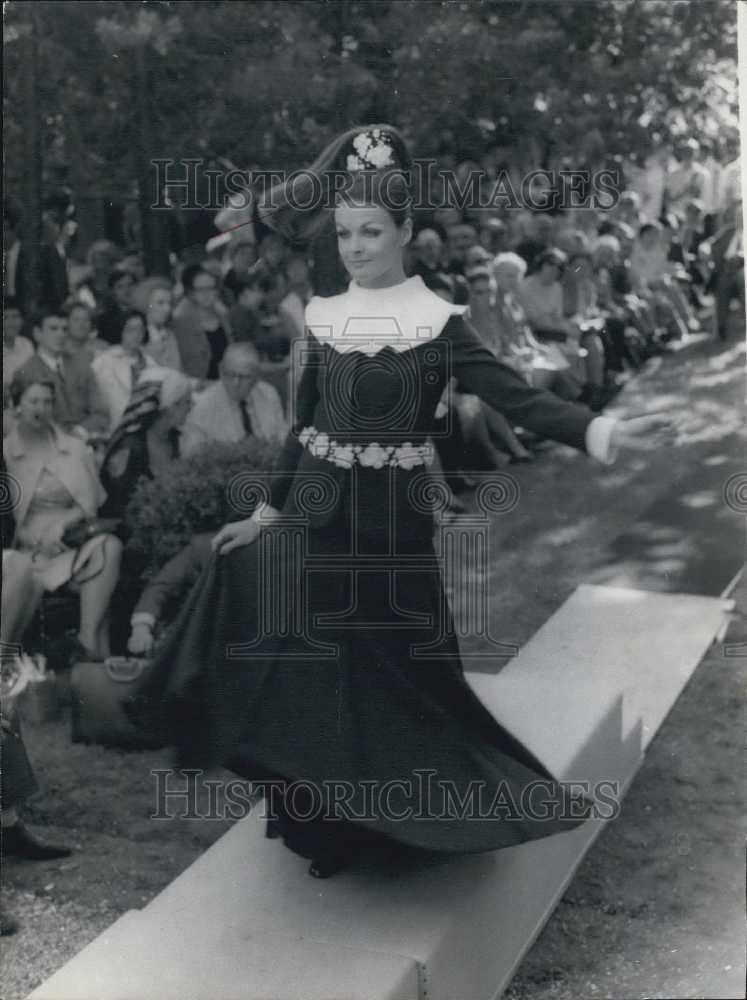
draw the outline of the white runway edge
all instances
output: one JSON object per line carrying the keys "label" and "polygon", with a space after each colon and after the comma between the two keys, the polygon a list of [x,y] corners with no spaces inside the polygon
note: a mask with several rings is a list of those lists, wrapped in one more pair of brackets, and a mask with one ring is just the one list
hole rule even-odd
{"label": "white runway edge", "polygon": [[[32,994],[33,1000],[451,1000],[491,1000],[500,995],[555,906],[603,824],[596,819],[571,832],[491,854],[429,864],[406,870],[355,869],[321,882],[306,875],[307,863],[264,835],[264,826],[254,813],[238,823],[143,910],[128,912]],[[730,599],[581,585],[498,676],[471,674],[468,679],[487,707],[563,779],[619,781],[624,789],[630,783],[651,740],[735,604]]]}

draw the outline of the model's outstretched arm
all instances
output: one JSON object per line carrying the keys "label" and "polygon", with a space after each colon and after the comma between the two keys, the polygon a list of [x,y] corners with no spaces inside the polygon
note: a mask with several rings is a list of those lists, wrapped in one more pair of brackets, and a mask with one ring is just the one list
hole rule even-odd
{"label": "model's outstretched arm", "polygon": [[546,438],[552,439],[584,451],[603,462],[612,462],[620,448],[642,451],[650,451],[662,447],[671,435],[669,419],[660,414],[622,421],[595,414],[585,406],[565,401],[551,392],[531,387],[512,369],[498,361],[482,342],[477,332],[460,316],[450,320],[450,372],[465,390],[476,395],[515,424]]}

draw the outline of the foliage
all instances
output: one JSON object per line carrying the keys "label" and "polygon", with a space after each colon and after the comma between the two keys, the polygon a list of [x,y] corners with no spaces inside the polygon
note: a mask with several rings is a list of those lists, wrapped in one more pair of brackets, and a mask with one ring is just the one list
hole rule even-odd
{"label": "foliage", "polygon": [[19,188],[24,172],[24,32],[29,18],[36,18],[39,34],[39,103],[47,178],[63,175],[80,198],[94,191],[104,200],[132,196],[145,102],[149,105],[154,156],[228,161],[238,167],[293,168],[307,163],[336,131],[355,122],[390,119],[405,129],[419,154],[437,153],[450,143],[457,158],[478,158],[491,146],[505,151],[505,158],[545,166],[564,155],[585,159],[646,150],[657,132],[665,142],[688,129],[698,135],[736,128],[736,5],[729,0],[704,3],[679,0],[493,0],[433,3],[348,0],[297,2],[228,2],[136,3],[114,0],[69,4],[39,0],[20,0],[6,8],[4,117],[6,125],[6,186]]}
{"label": "foliage", "polygon": [[262,494],[268,471],[274,466],[278,447],[252,439],[236,444],[210,444],[190,458],[177,460],[152,480],[141,480],[126,510],[125,519],[131,534],[127,547],[143,566],[142,577],[147,580],[185,545],[196,532],[216,531],[224,522],[250,516]]}

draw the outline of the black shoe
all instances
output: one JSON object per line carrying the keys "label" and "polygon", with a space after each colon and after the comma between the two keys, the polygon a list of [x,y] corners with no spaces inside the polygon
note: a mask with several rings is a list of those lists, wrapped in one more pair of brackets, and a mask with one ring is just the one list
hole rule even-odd
{"label": "black shoe", "polygon": [[318,879],[324,879],[328,878],[344,869],[350,862],[351,858],[345,854],[340,854],[315,858],[311,863],[308,871],[311,876]]}
{"label": "black shoe", "polygon": [[18,924],[14,917],[10,913],[0,906],[0,936],[9,936],[16,933],[19,929]]}
{"label": "black shoe", "polygon": [[65,846],[49,844],[37,839],[35,835],[20,821],[2,829],[2,855],[12,855],[30,860],[48,860],[67,857],[71,854],[71,849]]}

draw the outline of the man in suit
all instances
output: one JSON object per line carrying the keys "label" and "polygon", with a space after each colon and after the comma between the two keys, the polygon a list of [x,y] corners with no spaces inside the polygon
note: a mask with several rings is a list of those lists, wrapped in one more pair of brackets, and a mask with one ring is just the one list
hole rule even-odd
{"label": "man in suit", "polygon": [[4,280],[4,293],[6,297],[15,298],[23,312],[27,314],[35,308],[60,309],[68,296],[69,289],[62,223],[58,209],[47,210],[44,215],[45,240],[38,248],[38,291],[34,299],[29,279],[28,247],[20,238],[20,227],[22,219],[20,203],[10,200],[4,204],[4,245],[5,257]]}
{"label": "man in suit", "polygon": [[18,371],[17,375],[52,382],[55,387],[54,420],[62,429],[86,439],[92,436],[108,436],[109,425],[108,412],[98,391],[90,363],[81,356],[71,357],[67,352],[67,318],[57,310],[49,309],[41,314],[34,326],[33,335],[36,345],[36,352]]}
{"label": "man in suit", "polygon": [[200,394],[186,420],[181,432],[180,451],[182,457],[188,457],[209,441],[238,442],[251,435],[268,442],[283,443],[288,429],[279,393],[273,386],[259,378],[259,354],[250,342],[238,342],[228,346],[221,361],[219,381],[211,385]]}

